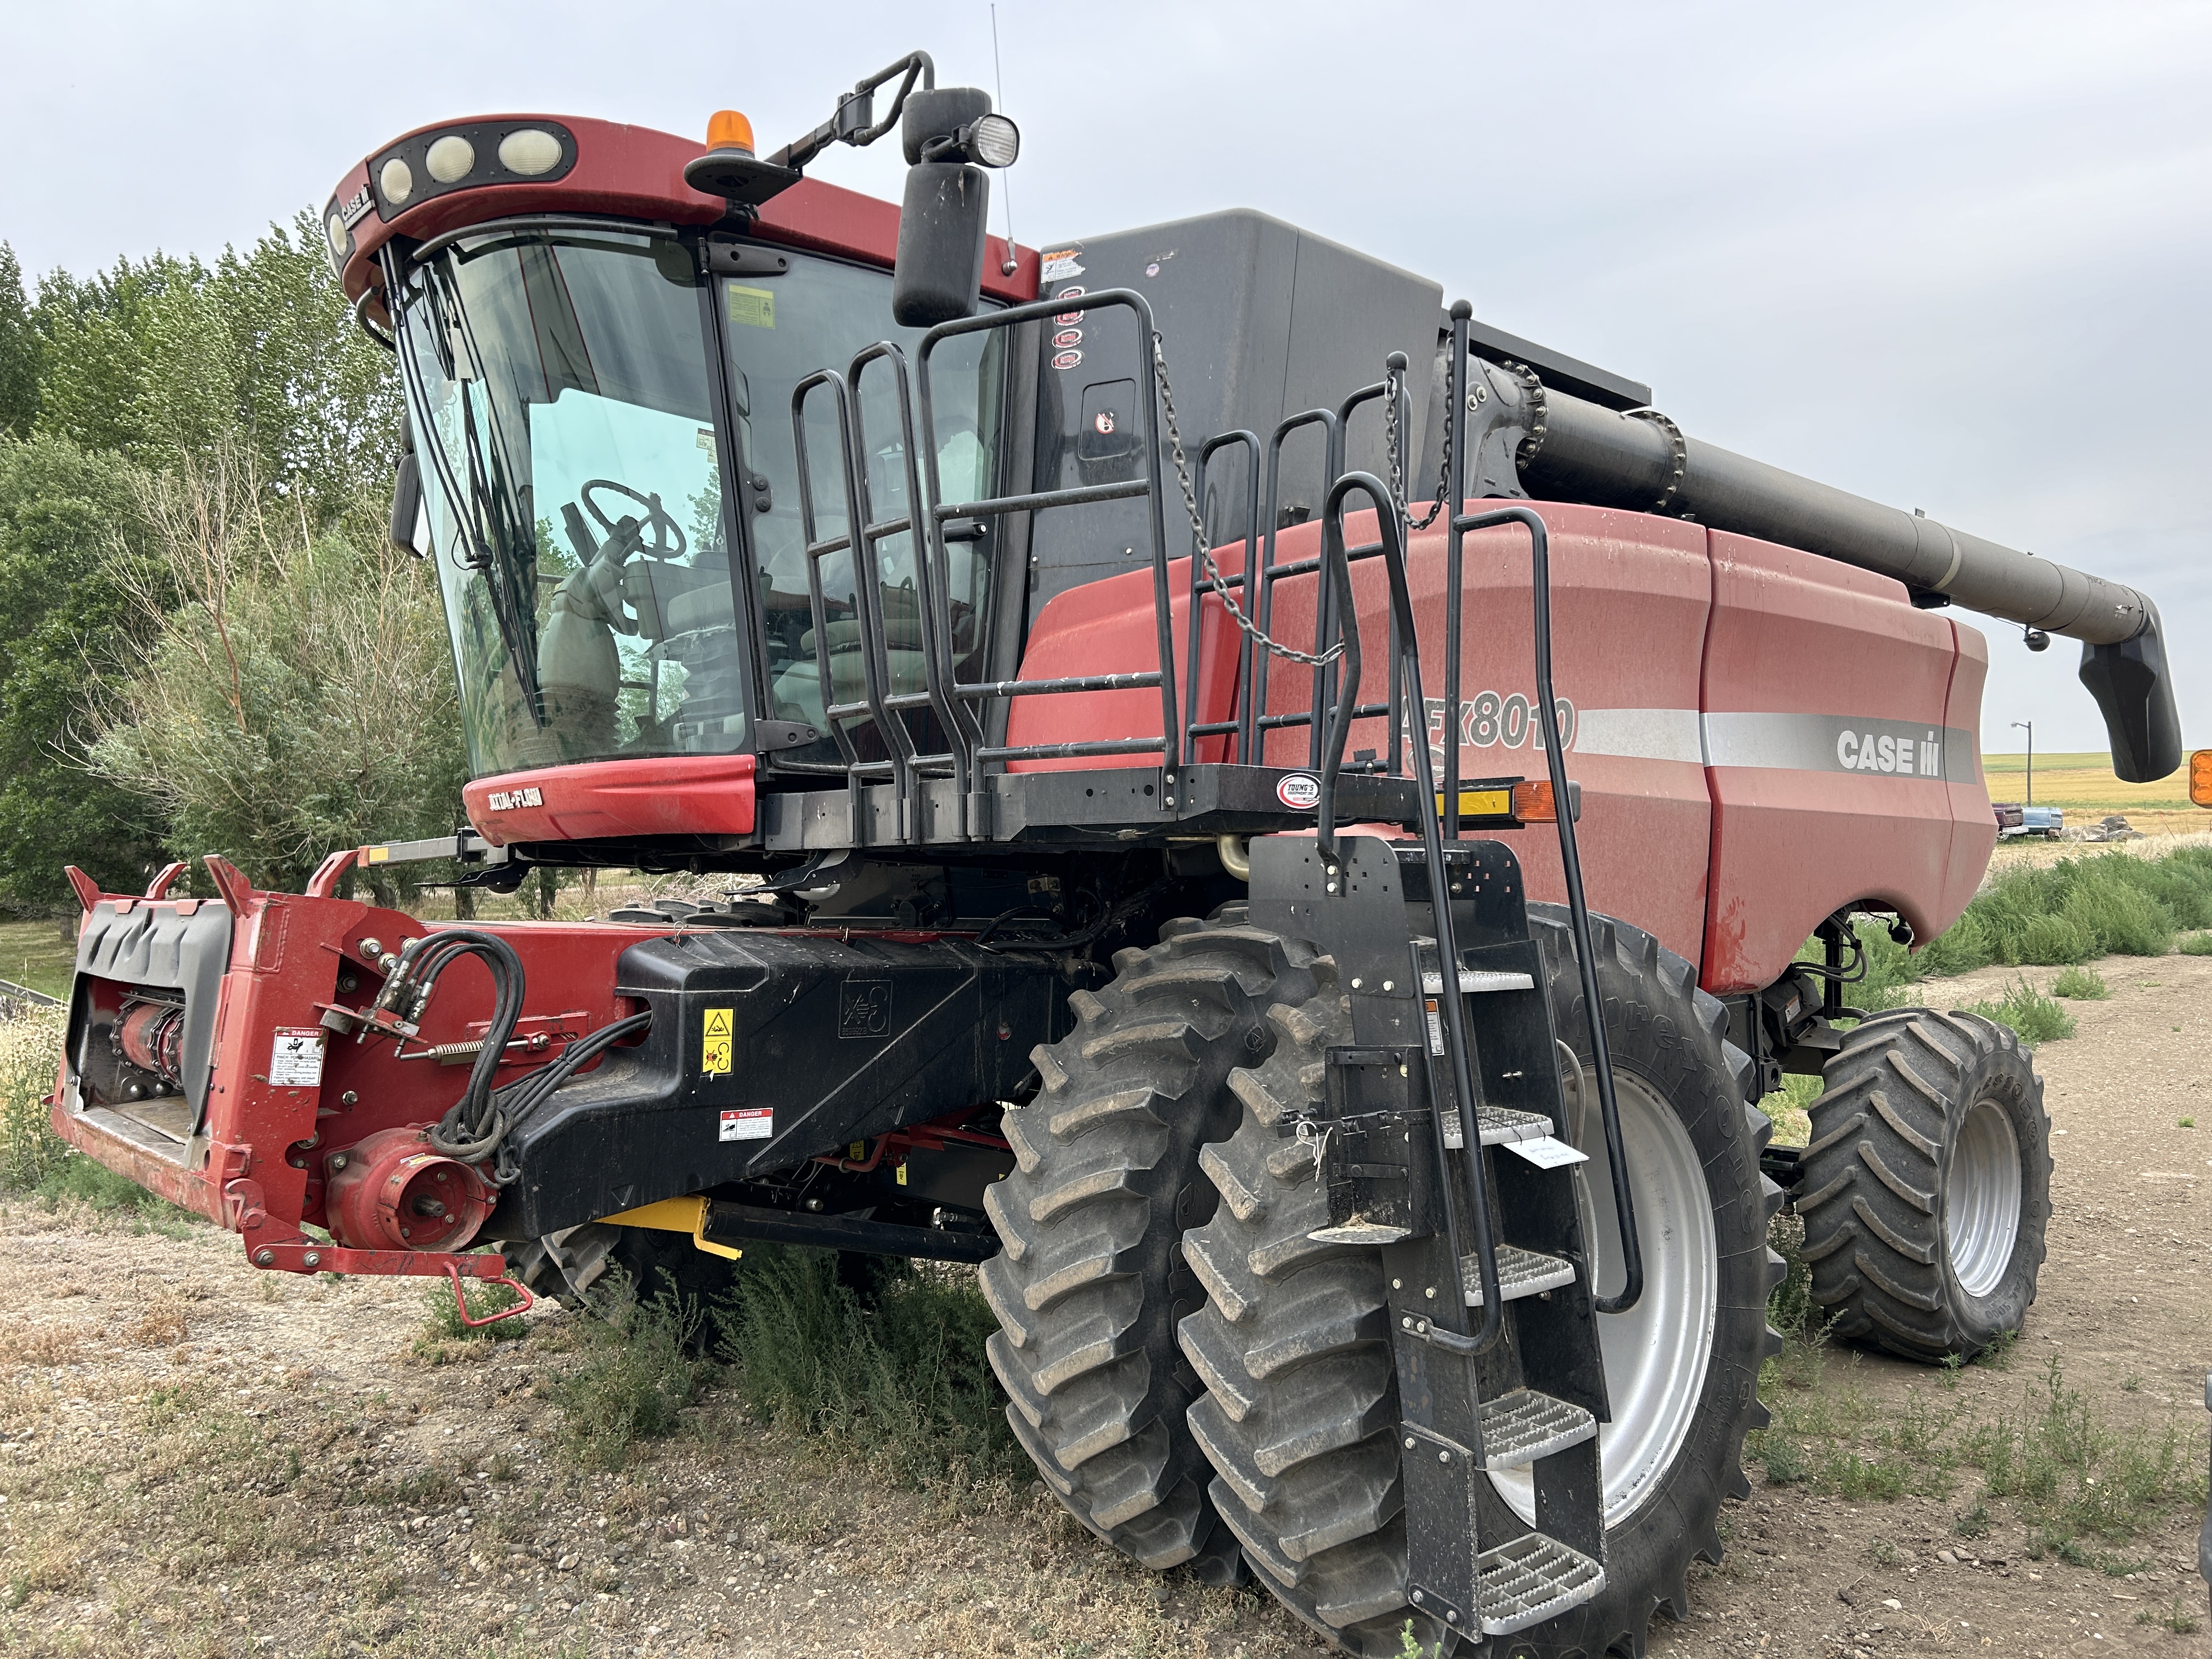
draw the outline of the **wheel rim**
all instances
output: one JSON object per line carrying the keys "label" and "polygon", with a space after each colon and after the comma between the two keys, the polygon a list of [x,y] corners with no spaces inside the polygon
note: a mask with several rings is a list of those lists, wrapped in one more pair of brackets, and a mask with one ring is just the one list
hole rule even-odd
{"label": "wheel rim", "polygon": [[[1605,1524],[1613,1528],[1647,1498],[1669,1469],[1696,1419],[1711,1357],[1718,1294],[1719,1261],[1709,1188],[1695,1146],[1672,1109],[1639,1078],[1616,1070],[1615,1091],[1644,1257],[1645,1288],[1635,1309],[1597,1321],[1613,1419],[1599,1429]],[[1581,1093],[1589,1106],[1573,1142],[1592,1157],[1577,1170],[1578,1200],[1599,1295],[1616,1294],[1626,1282],[1610,1176],[1596,1109],[1595,1075],[1585,1070]],[[1524,1467],[1490,1476],[1500,1496],[1525,1522],[1535,1523],[1533,1472]]]}
{"label": "wheel rim", "polygon": [[1981,1298],[1996,1287],[2010,1262],[2019,1229],[2023,1194],[2018,1141],[2008,1115],[1994,1102],[1982,1099],[1968,1111],[1954,1146],[1945,1194],[1943,1220],[1948,1251],[1955,1277],[1966,1295]]}

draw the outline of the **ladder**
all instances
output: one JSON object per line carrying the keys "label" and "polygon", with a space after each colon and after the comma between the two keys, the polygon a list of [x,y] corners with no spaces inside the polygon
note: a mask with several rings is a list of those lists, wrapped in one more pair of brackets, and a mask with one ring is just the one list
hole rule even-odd
{"label": "ladder", "polygon": [[[1559,1045],[1517,859],[1504,844],[1456,838],[1456,745],[1449,743],[1442,793],[1425,741],[1409,744],[1422,832],[1418,844],[1335,835],[1334,795],[1362,677],[1359,630],[1348,623],[1322,757],[1316,836],[1267,836],[1251,845],[1250,915],[1254,924],[1310,939],[1334,958],[1351,1006],[1352,1042],[1331,1048],[1318,1133],[1329,1218],[1316,1240],[1378,1246],[1384,1267],[1401,1418],[1397,1432],[1407,1533],[1409,1601],[1455,1632],[1489,1638],[1530,1628],[1595,1598],[1605,1586],[1604,1508],[1597,1426],[1610,1417],[1596,1315],[1625,1311],[1642,1296],[1643,1271],[1597,990],[1567,781],[1555,723],[1547,735],[1568,897],[1626,1272],[1620,1292],[1598,1296],[1574,1174],[1587,1155],[1554,1133],[1566,1120]],[[1405,565],[1404,521],[1389,488],[1368,474],[1346,473],[1328,492],[1323,544],[1340,617],[1355,615],[1342,514],[1352,493],[1370,499],[1391,592],[1391,672],[1418,695],[1422,683]],[[1548,555],[1542,520],[1525,507],[1461,513],[1465,445],[1454,444],[1448,565],[1447,683],[1457,681],[1460,542],[1469,529],[1522,521],[1531,536],[1538,689],[1547,725],[1556,721],[1550,663]],[[1534,1495],[1533,1523],[1505,1503],[1490,1476],[1527,1468]],[[1454,307],[1454,385],[1465,384],[1467,313]]]}

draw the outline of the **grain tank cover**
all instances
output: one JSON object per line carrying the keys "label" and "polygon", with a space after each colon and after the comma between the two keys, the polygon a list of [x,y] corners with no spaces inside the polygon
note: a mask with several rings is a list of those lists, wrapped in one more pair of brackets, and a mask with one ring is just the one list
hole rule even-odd
{"label": "grain tank cover", "polygon": [[[1082,295],[1124,286],[1146,295],[1164,338],[1180,428],[1191,459],[1206,436],[1242,428],[1266,440],[1285,415],[1340,404],[1350,390],[1374,382],[1392,350],[1425,366],[1435,357],[1442,322],[1442,288],[1436,283],[1255,211],[1239,209],[1095,238],[1045,242],[1040,295],[1069,299],[1042,349],[1036,489],[1132,480],[1142,475],[1133,317],[1119,307],[1084,313]],[[1141,501],[1040,514],[1036,528],[1030,611],[1066,588],[1134,568],[1149,557]],[[1317,514],[1324,485],[1319,433],[1297,434],[1285,448],[1282,509],[1292,522]],[[1210,540],[1217,546],[1245,534],[1243,462],[1225,458],[1209,479],[1204,510]],[[1379,401],[1355,416],[1346,464],[1382,475],[1387,468]],[[1186,551],[1171,469],[1164,455],[1171,550]],[[1407,453],[1419,458],[1427,408],[1416,398]]]}

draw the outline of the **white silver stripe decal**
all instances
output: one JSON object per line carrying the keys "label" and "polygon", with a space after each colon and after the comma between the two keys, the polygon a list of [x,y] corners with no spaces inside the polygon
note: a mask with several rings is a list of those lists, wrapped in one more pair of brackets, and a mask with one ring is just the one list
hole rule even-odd
{"label": "white silver stripe decal", "polygon": [[[1583,708],[1576,711],[1571,750],[1577,754],[1741,769],[1844,772],[1971,784],[1979,780],[1975,735],[1969,730],[1890,719],[1828,714],[1722,712],[1704,714],[1689,708]],[[1496,744],[1465,744],[1462,767],[1498,758]]]}
{"label": "white silver stripe decal", "polygon": [[1706,763],[1698,711],[1686,708],[1585,708],[1578,711],[1572,752],[1622,757],[1680,761],[1695,764]]}

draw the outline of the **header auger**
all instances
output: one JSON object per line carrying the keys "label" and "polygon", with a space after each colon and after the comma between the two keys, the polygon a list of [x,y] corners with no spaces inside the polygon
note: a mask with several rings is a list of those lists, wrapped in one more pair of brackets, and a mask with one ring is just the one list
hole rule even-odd
{"label": "header auger", "polygon": [[[914,53],[856,86],[823,128],[764,159],[729,112],[696,143],[581,118],[494,115],[421,128],[362,161],[326,213],[335,269],[405,382],[410,427],[392,529],[437,572],[461,691],[471,827],[451,840],[336,853],[301,896],[265,892],[216,859],[214,900],[82,891],[86,913],[56,1125],[88,1153],[238,1231],[262,1267],[497,1277],[575,1297],[618,1265],[712,1290],[750,1239],[980,1263],[1012,1428],[1067,1509],[1114,1548],[1227,1583],[1249,1573],[1345,1648],[1577,1654],[1632,1647],[1717,1537],[1766,1352],[1767,1219],[1794,1189],[1820,1298],[1847,1335],[1924,1359],[1970,1352],[2021,1322],[2041,1263],[2050,1170],[2039,1081],[2009,1033],[1972,1016],[1850,1008],[1859,912],[1930,938],[1964,908],[1995,839],[1975,742],[1986,647],[1946,601],[2081,640],[2123,776],[2171,770],[2179,743],[2155,608],[2140,594],[1698,444],[1626,379],[1498,331],[1427,281],[1249,211],[1018,249],[985,236],[988,164],[1012,159],[1012,125]],[[494,889],[549,864],[749,877],[722,904],[651,904],[590,923],[431,922],[339,896],[354,864],[441,856]],[[899,130],[911,171],[902,210],[805,178],[814,155]],[[1828,1078],[1803,1154],[1771,1150],[1757,1102],[1790,1071]]]}

